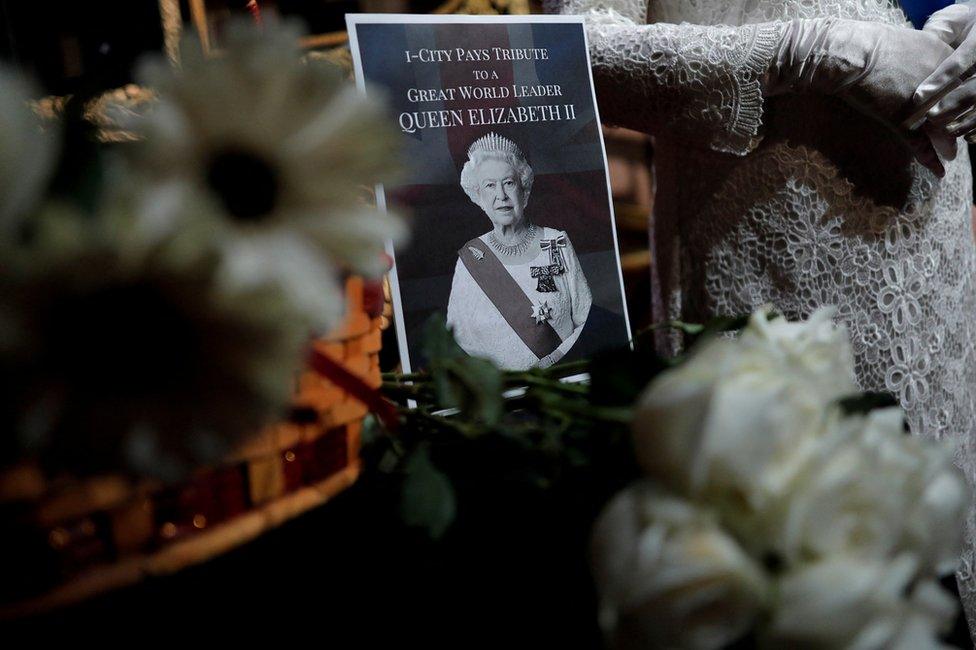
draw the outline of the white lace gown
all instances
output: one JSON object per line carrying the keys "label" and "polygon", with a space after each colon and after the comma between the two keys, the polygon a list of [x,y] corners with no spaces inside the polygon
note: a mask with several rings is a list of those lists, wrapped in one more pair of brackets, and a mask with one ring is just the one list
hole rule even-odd
{"label": "white lace gown", "polygon": [[[972,484],[976,477],[976,284],[976,262],[970,218],[972,180],[965,144],[941,180],[911,160],[883,126],[834,99],[807,95],[763,100],[761,82],[788,19],[835,16],[911,27],[895,0],[648,0],[590,0],[563,0],[548,10],[574,14],[589,12],[588,34],[601,114],[605,121],[654,134],[656,143],[653,236],[655,259],[655,317],[699,321],[712,315],[745,313],[766,302],[791,316],[806,316],[823,304],[835,304],[853,339],[858,380],[863,389],[887,391],[898,397],[914,433],[958,441],[956,461]],[[971,630],[976,628],[976,587],[973,543],[976,526],[971,516],[958,579]]]}

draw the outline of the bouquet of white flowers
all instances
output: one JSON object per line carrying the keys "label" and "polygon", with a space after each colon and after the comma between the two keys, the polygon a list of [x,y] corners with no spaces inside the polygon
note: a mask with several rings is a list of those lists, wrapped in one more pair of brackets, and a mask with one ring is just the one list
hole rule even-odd
{"label": "bouquet of white flowers", "polygon": [[855,393],[852,355],[845,329],[833,325],[830,309],[822,309],[805,322],[793,323],[759,311],[737,337],[703,341],[682,364],[657,376],[638,402],[633,430],[637,459],[647,477],[615,496],[596,523],[593,548],[596,580],[601,598],[601,625],[617,647],[721,648],[747,637],[764,647],[860,648],[933,648],[956,612],[955,601],[939,586],[938,577],[954,571],[961,544],[962,523],[970,503],[970,491],[943,443],[906,435],[900,409],[893,407],[855,412],[842,399]]}

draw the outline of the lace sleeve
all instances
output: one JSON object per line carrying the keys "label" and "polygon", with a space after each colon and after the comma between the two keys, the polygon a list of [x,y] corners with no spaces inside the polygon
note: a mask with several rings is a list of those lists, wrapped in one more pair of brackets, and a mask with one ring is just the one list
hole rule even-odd
{"label": "lace sleeve", "polygon": [[764,23],[737,27],[682,24],[645,24],[646,0],[550,0],[545,7],[548,13],[585,14],[595,84],[602,118],[605,122],[655,134],[663,133],[708,146],[713,150],[744,155],[756,145],[761,124],[763,104],[762,82],[787,23]]}

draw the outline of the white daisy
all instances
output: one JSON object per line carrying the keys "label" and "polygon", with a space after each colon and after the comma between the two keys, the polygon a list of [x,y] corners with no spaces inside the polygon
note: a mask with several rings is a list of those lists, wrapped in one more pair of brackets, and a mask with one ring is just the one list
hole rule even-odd
{"label": "white daisy", "polygon": [[[339,68],[319,62],[302,63],[298,46],[299,31],[289,24],[269,24],[263,31],[245,22],[229,25],[220,58],[207,58],[191,43],[185,44],[180,70],[157,58],[142,67],[141,79],[159,93],[159,103],[144,117],[129,126],[144,136],[135,159],[142,182],[137,212],[161,230],[183,228],[187,221],[205,219],[203,211],[216,216],[212,227],[223,234],[225,253],[246,258],[230,262],[225,274],[238,281],[243,267],[249,276],[272,276],[304,294],[288,276],[311,265],[313,248],[326,253],[328,265],[369,273],[383,271],[379,264],[386,239],[401,239],[406,232],[401,219],[368,207],[360,200],[363,189],[386,177],[396,161],[391,145],[396,139],[381,105],[363,96],[343,78]],[[332,270],[329,289],[324,287],[324,273],[312,280],[337,296],[336,272]],[[284,247],[307,260],[307,264],[279,259]]]}
{"label": "white daisy", "polygon": [[8,393],[17,408],[4,428],[16,432],[18,442],[47,464],[74,472],[120,470],[171,479],[201,463],[214,461],[232,445],[282,413],[304,354],[311,324],[293,296],[273,284],[255,282],[229,289],[221,279],[221,255],[215,242],[186,231],[149,241],[124,213],[103,214],[93,219],[77,216],[68,209],[49,206],[38,216],[35,237],[0,281],[6,331],[13,335],[0,351],[0,384],[16,392]]}

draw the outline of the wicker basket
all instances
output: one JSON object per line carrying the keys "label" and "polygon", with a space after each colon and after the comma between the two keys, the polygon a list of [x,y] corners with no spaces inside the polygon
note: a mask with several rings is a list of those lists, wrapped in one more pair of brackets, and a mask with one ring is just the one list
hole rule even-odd
{"label": "wicker basket", "polygon": [[[76,481],[49,481],[35,465],[23,464],[0,475],[0,534],[5,535],[4,552],[0,559],[0,618],[17,617],[73,602],[113,588],[131,584],[147,576],[167,574],[223,553],[330,499],[355,481],[360,469],[358,457],[362,420],[368,409],[364,403],[313,368],[300,376],[290,419],[259,432],[221,465],[198,471],[188,482],[171,487],[149,482],[139,484],[115,475]],[[380,385],[379,351],[381,347],[382,298],[367,305],[369,296],[360,277],[347,280],[347,318],[339,329],[314,343],[315,351],[356,378],[360,385],[376,389]],[[12,567],[28,579],[9,581]]]}

